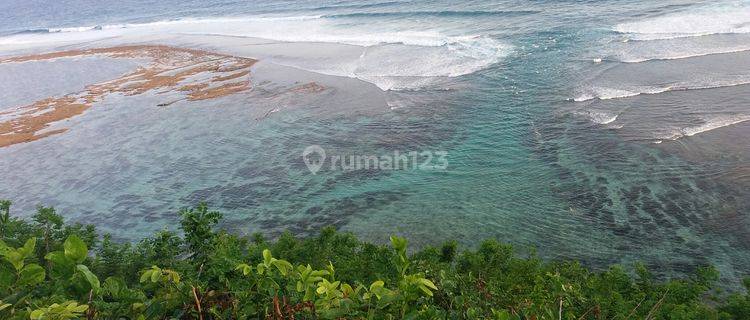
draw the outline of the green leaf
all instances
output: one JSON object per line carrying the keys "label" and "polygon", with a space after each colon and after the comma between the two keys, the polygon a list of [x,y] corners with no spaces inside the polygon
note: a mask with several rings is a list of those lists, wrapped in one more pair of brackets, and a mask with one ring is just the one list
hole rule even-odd
{"label": "green leaf", "polygon": [[16,278],[16,272],[10,264],[4,263],[0,263],[0,288],[6,288],[11,286],[15,282]]}
{"label": "green leaf", "polygon": [[506,310],[496,310],[493,308],[491,310],[496,320],[507,320],[518,319],[518,318],[512,315]]}
{"label": "green leaf", "polygon": [[35,310],[33,310],[30,314],[30,319],[35,320],[41,320],[45,313],[45,310],[39,309]]}
{"label": "green leaf", "polygon": [[18,249],[17,251],[22,255],[24,259],[30,257],[34,252],[34,250],[36,242],[36,238],[32,237],[26,241],[23,247]]}
{"label": "green leaf", "polygon": [[243,263],[244,264],[239,264],[235,269],[235,270],[241,271],[244,276],[245,274],[245,276],[251,273],[252,271],[252,267],[248,265]]}
{"label": "green leaf", "polygon": [[401,237],[395,236],[391,236],[390,238],[392,245],[397,251],[401,252],[406,250],[407,244],[408,243],[406,239]]}
{"label": "green leaf", "polygon": [[419,285],[419,289],[423,291],[427,296],[433,296],[433,295],[432,291],[428,290],[430,289],[422,285]]}
{"label": "green leaf", "polygon": [[284,260],[273,260],[272,264],[274,265],[283,276],[287,276],[288,271],[293,269],[293,266],[288,262]]}
{"label": "green leaf", "polygon": [[88,310],[88,305],[78,305],[75,303],[71,303],[65,308],[68,310],[72,312],[78,313],[82,313]]}
{"label": "green leaf", "polygon": [[341,284],[341,291],[345,293],[344,294],[348,295],[347,296],[351,294],[354,290],[349,284],[345,283],[343,284]]}
{"label": "green leaf", "polygon": [[108,293],[116,299],[120,298],[122,293],[128,287],[122,278],[116,277],[109,277],[105,279],[105,280],[102,286],[103,292]]}
{"label": "green leaf", "polygon": [[12,250],[14,250],[13,249],[9,247],[6,243],[1,240],[0,241],[0,255],[3,255],[4,257],[5,253],[6,253]]}
{"label": "green leaf", "polygon": [[74,235],[70,235],[63,244],[64,248],[65,257],[66,256],[74,261],[79,264],[85,259],[88,253],[88,250],[85,243],[81,239]]}
{"label": "green leaf", "polygon": [[17,272],[21,270],[24,266],[24,258],[22,254],[17,250],[13,250],[8,252],[4,255],[4,256],[7,261],[11,263]]}
{"label": "green leaf", "polygon": [[318,277],[325,276],[331,274],[326,270],[315,270],[310,273],[311,278],[312,277]]}
{"label": "green leaf", "polygon": [[45,280],[45,270],[40,266],[36,264],[29,264],[24,267],[20,272],[19,277],[18,284],[22,286],[29,286],[34,285],[41,282]]}
{"label": "green leaf", "polygon": [[144,283],[145,282],[149,279],[150,279],[150,273],[153,271],[149,270],[147,270],[143,272],[139,280],[140,283]]}
{"label": "green leaf", "polygon": [[269,266],[273,260],[272,254],[271,254],[270,250],[266,249],[264,249],[262,253],[263,258],[266,266]]}
{"label": "green leaf", "polygon": [[167,269],[162,269],[162,275],[166,276],[167,280],[170,280],[175,283],[179,283],[180,281],[180,274],[175,271]]}
{"label": "green leaf", "polygon": [[370,289],[368,290],[372,291],[378,288],[382,288],[384,286],[384,282],[380,280],[377,280],[370,285]]}
{"label": "green leaf", "polygon": [[154,283],[158,282],[161,277],[161,270],[154,270],[151,274],[151,279],[150,277],[151,282],[155,282]]}
{"label": "green leaf", "polygon": [[433,282],[428,279],[422,278],[418,280],[420,281],[419,282],[425,286],[428,287],[433,290],[437,290],[437,288]]}
{"label": "green leaf", "polygon": [[75,262],[71,259],[66,256],[63,251],[55,251],[48,253],[44,258],[52,263],[52,268],[50,276],[54,278],[69,278],[74,271]]}
{"label": "green leaf", "polygon": [[85,278],[91,287],[94,291],[94,292],[98,292],[100,289],[100,282],[97,276],[92,273],[88,268],[87,266],[78,264],[75,268],[81,273],[82,273]]}

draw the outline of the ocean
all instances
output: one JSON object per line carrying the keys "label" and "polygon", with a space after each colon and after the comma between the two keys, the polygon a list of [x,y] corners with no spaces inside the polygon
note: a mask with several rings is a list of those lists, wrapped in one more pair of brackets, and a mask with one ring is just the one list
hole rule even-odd
{"label": "ocean", "polygon": [[[244,234],[260,232],[272,237],[286,231],[305,237],[330,224],[370,241],[385,242],[390,234],[404,235],[418,248],[454,239],[471,248],[487,237],[514,244],[519,251],[534,249],[543,259],[575,258],[594,268],[642,261],[663,276],[683,275],[704,264],[716,265],[726,286],[736,286],[750,264],[750,1],[371,1],[158,1],[125,0],[112,2],[7,0],[0,2],[0,127],[18,119],[22,105],[87,89],[90,83],[102,83],[144,65],[143,57],[122,58],[98,54],[18,62],[1,59],[49,52],[133,45],[166,45],[259,60],[247,75],[251,89],[213,99],[186,101],[180,92],[115,93],[97,100],[85,111],[37,131],[45,137],[0,147],[0,197],[14,200],[13,215],[30,216],[38,205],[53,206],[70,221],[89,223],[121,240],[137,240],[163,228],[176,230],[179,210],[204,201],[224,214],[223,228]],[[311,145],[323,149],[327,156],[314,174],[303,154]],[[348,166],[358,156],[379,158],[379,166]],[[408,155],[404,167],[383,166],[400,155]]]}

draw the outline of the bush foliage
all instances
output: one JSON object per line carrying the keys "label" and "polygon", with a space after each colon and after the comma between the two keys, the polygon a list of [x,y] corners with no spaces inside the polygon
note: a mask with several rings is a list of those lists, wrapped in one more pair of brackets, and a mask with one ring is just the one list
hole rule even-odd
{"label": "bush foliage", "polygon": [[[449,242],[439,247],[429,247],[408,255],[407,240],[396,236],[390,238],[390,245],[380,245],[359,241],[354,235],[324,228],[317,237],[299,239],[288,233],[268,242],[258,234],[248,239],[216,229],[222,214],[209,210],[205,204],[181,212],[180,233],[162,231],[137,243],[117,243],[107,235],[99,236],[92,226],[65,223],[53,208],[40,207],[30,221],[10,216],[10,201],[1,201],[0,210],[0,319],[750,319],[750,298],[745,293],[721,294],[713,288],[719,275],[712,267],[698,268],[694,275],[682,279],[658,280],[641,264],[627,270],[617,265],[603,271],[591,271],[572,261],[542,261],[533,255],[523,256],[516,254],[511,246],[487,239],[475,249],[459,251],[456,242]],[[750,289],[750,279],[743,284]]]}

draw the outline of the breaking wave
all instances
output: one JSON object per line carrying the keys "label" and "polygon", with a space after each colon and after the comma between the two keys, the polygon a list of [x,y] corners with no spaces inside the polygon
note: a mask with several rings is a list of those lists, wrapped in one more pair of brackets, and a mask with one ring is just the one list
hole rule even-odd
{"label": "breaking wave", "polygon": [[450,34],[436,30],[418,31],[392,24],[376,28],[368,26],[355,27],[340,24],[336,19],[318,15],[298,16],[267,16],[200,18],[187,18],[136,24],[117,24],[32,30],[0,38],[0,46],[69,43],[77,43],[120,36],[161,35],[206,35],[251,37],[283,42],[299,42],[330,43],[363,46],[363,53],[359,60],[353,63],[315,68],[302,68],[312,71],[335,75],[354,77],[373,83],[383,90],[411,89],[429,85],[431,77],[454,77],[472,73],[499,62],[509,53],[510,46],[487,35],[471,34]]}
{"label": "breaking wave", "polygon": [[750,33],[750,6],[746,3],[734,3],[721,6],[703,7],[643,20],[619,24],[613,27],[614,31],[628,35],[631,40],[659,40],[710,35],[715,34]]}

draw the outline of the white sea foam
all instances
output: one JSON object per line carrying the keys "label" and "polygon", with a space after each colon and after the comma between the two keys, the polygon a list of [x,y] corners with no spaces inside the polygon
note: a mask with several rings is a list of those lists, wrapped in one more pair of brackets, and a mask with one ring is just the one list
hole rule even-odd
{"label": "white sea foam", "polygon": [[[492,39],[480,37],[468,38],[442,46],[420,46],[393,44],[368,47],[364,55],[354,63],[350,65],[350,69],[340,73],[339,75],[346,75],[362,79],[375,84],[383,90],[394,90],[418,88],[428,86],[439,77],[455,77],[475,72],[500,61],[507,51],[507,47]],[[316,70],[325,73],[331,73],[326,70]]]}
{"label": "white sea foam", "polygon": [[593,123],[604,125],[609,124],[617,120],[619,114],[614,114],[607,112],[590,110],[582,113],[587,116]]}
{"label": "white sea foam", "polygon": [[[33,31],[0,37],[0,44],[6,45],[53,42],[68,40],[76,40],[81,37],[90,38],[105,38],[125,34],[206,34],[252,37],[291,42],[327,42],[368,46],[385,43],[397,43],[422,46],[439,46],[452,44],[467,40],[471,41],[477,36],[448,36],[438,31],[425,31],[395,30],[351,27],[341,28],[322,16],[304,16],[274,17],[252,16],[250,17],[201,18],[186,18],[135,24],[120,24],[58,28],[50,28],[45,32]],[[285,23],[275,23],[283,20]]]}
{"label": "white sea foam", "polygon": [[632,97],[643,94],[654,94],[668,91],[672,88],[645,87],[630,89],[622,89],[602,87],[594,87],[581,94],[572,100],[579,102],[591,100],[595,99],[604,100]]}
{"label": "white sea foam", "polygon": [[72,32],[80,32],[96,30],[102,30],[102,26],[89,26],[87,27],[82,27],[60,28],[53,28],[47,29],[47,32],[52,33],[58,33],[63,32],[61,33]]}
{"label": "white sea foam", "polygon": [[716,34],[739,33],[750,33],[750,5],[746,2],[735,2],[722,5],[713,4],[709,6],[701,7],[648,19],[614,25],[613,30],[621,33],[628,34],[631,39],[638,40],[654,40],[701,36]]}
{"label": "white sea foam", "polygon": [[472,73],[498,62],[508,54],[510,47],[490,37],[478,35],[452,35],[440,30],[428,30],[416,31],[393,24],[380,26],[360,26],[342,25],[337,21],[321,16],[293,16],[289,17],[267,16],[193,19],[192,18],[137,24],[125,24],[63,28],[52,28],[45,32],[29,32],[0,38],[0,47],[41,44],[75,43],[122,36],[135,37],[142,35],[212,35],[260,38],[284,42],[332,43],[361,46],[365,50],[359,60],[336,63],[315,64],[319,61],[296,63],[292,66],[327,74],[354,77],[373,83],[384,90],[411,89],[429,85],[433,77],[454,77]]}
{"label": "white sea foam", "polygon": [[712,130],[732,125],[737,124],[750,120],[750,116],[742,115],[737,116],[724,116],[718,117],[705,121],[705,123],[697,126],[682,128],[681,132],[683,136],[691,136]]}
{"label": "white sea foam", "polygon": [[572,100],[578,102],[597,99],[604,100],[624,98],[647,94],[656,94],[673,91],[699,90],[738,86],[750,84],[750,78],[742,76],[731,79],[705,79],[695,80],[691,82],[677,83],[670,85],[661,87],[653,86],[636,87],[624,89],[605,87],[595,87],[585,90]]}
{"label": "white sea foam", "polygon": [[677,140],[681,138],[693,136],[710,131],[729,126],[734,125],[748,121],[750,121],[750,115],[722,115],[703,120],[703,123],[698,125],[679,128],[675,128],[662,135],[655,137],[658,142],[654,143],[661,143],[662,140]]}
{"label": "white sea foam", "polygon": [[732,48],[722,48],[708,47],[697,50],[689,51],[663,51],[656,53],[623,54],[619,57],[618,61],[626,63],[638,63],[655,60],[674,60],[698,57],[719,54],[737,53],[740,52],[750,51],[750,45],[742,45]]}

